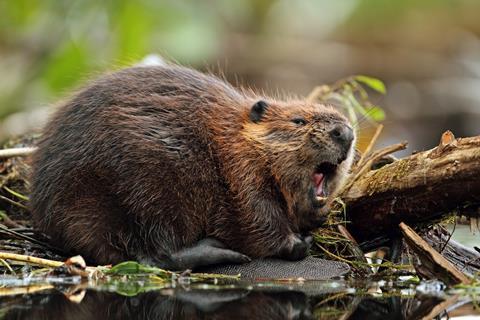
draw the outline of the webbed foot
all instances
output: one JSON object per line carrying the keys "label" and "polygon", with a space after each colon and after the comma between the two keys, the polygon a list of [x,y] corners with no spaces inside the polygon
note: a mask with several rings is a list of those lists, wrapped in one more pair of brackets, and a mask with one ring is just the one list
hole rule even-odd
{"label": "webbed foot", "polygon": [[250,262],[251,260],[249,257],[243,254],[226,248],[226,246],[219,240],[212,238],[206,238],[201,240],[192,246],[181,250],[170,255],[170,256],[155,264],[163,268],[171,270],[178,270],[195,269],[200,267],[218,264],[234,264]]}
{"label": "webbed foot", "polygon": [[278,256],[283,259],[288,260],[297,261],[295,260],[300,260],[306,257],[311,246],[312,240],[313,240],[311,236],[303,237],[298,234],[291,235],[289,241],[285,245],[279,252]]}

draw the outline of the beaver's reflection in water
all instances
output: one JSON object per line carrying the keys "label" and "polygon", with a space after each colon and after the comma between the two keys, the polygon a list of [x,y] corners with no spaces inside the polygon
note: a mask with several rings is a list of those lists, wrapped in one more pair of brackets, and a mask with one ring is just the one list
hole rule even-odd
{"label": "beaver's reflection in water", "polygon": [[47,293],[2,298],[0,306],[5,313],[4,319],[79,319],[202,319],[313,319],[420,319],[426,316],[431,318],[435,309],[443,300],[437,297],[417,295],[413,297],[392,296],[388,297],[357,296],[342,292],[308,295],[303,292],[295,291],[255,291],[243,289],[200,290],[169,289],[139,294],[130,297],[108,292],[94,291],[87,291],[77,304],[58,291],[51,291]]}
{"label": "beaver's reflection in water", "polygon": [[300,292],[260,292],[234,289],[236,290],[206,291],[207,290],[175,291],[174,295],[157,292],[144,293],[134,297],[126,297],[113,293],[88,291],[80,303],[74,303],[68,300],[63,294],[53,293],[47,296],[31,296],[28,302],[24,301],[21,305],[12,306],[4,319],[103,319],[242,319],[311,319],[311,313],[307,296]]}

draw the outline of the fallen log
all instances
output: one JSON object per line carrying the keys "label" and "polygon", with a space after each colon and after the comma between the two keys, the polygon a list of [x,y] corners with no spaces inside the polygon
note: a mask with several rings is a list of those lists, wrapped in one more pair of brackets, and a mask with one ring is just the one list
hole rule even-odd
{"label": "fallen log", "polygon": [[401,221],[414,226],[425,224],[431,224],[455,210],[462,210],[480,205],[480,136],[455,139],[448,130],[442,137],[440,145],[433,149],[417,153],[382,167],[376,170],[371,170],[357,177],[351,184],[340,196],[346,206],[346,213],[349,230],[359,243],[379,237],[395,237],[398,233],[398,225]]}
{"label": "fallen log", "polygon": [[439,279],[448,285],[463,284],[470,284],[471,280],[461,272],[450,262],[438,252],[434,249],[412,229],[409,226],[402,222],[399,226],[404,237],[408,245],[416,254],[420,261],[420,265],[415,265],[415,268],[418,274],[428,279]]}

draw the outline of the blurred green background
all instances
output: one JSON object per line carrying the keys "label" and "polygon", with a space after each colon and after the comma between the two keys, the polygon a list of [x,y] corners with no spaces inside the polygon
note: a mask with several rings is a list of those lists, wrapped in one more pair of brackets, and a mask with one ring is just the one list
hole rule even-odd
{"label": "blurred green background", "polygon": [[315,85],[331,82],[351,74],[366,74],[385,80],[389,93],[384,97],[372,96],[375,103],[385,106],[387,113],[386,128],[382,144],[408,139],[414,149],[431,148],[444,130],[451,129],[458,136],[480,134],[480,0],[405,0],[401,1],[381,0],[308,0],[164,1],[147,0],[133,1],[0,0],[0,139],[40,129],[56,102],[90,78],[101,72],[137,63],[152,53],[200,69],[220,70],[233,83],[247,84],[272,93],[279,91],[307,95]]}

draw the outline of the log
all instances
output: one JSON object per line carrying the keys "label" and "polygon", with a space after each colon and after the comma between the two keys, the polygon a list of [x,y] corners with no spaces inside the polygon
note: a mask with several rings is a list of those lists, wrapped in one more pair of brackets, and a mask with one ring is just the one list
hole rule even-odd
{"label": "log", "polygon": [[371,170],[356,178],[340,196],[346,204],[347,220],[351,222],[348,228],[357,241],[362,242],[380,237],[395,238],[398,234],[398,224],[402,221],[411,225],[420,226],[424,223],[430,225],[455,210],[478,206],[480,202],[480,136],[455,139],[448,130],[442,137],[440,144],[436,148],[426,151],[417,153],[382,167],[376,170]]}
{"label": "log", "polygon": [[451,263],[438,252],[435,250],[411,228],[402,222],[399,226],[404,237],[410,248],[415,252],[419,259],[421,264],[415,267],[417,273],[429,279],[439,279],[448,285],[463,284],[470,284],[471,280],[461,272]]}

